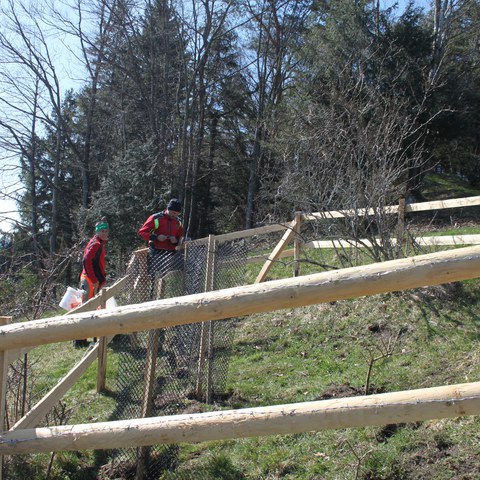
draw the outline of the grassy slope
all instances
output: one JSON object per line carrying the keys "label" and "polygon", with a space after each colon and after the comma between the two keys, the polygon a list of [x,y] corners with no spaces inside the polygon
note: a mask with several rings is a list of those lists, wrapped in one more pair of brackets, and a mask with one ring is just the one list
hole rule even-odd
{"label": "grassy slope", "polygon": [[[305,401],[364,393],[369,362],[387,350],[393,354],[374,363],[369,392],[388,392],[478,380],[480,367],[478,350],[479,326],[480,279],[447,286],[355,299],[253,316],[241,320],[238,327],[228,379],[228,398],[216,404],[215,409],[238,408]],[[450,420],[435,420],[414,424],[342,430],[185,445],[181,449],[182,461],[176,473],[167,473],[161,478],[186,480],[259,479],[467,479],[480,478],[480,471],[477,460],[480,450],[479,432],[480,418],[468,417]],[[113,408],[114,398],[95,395],[95,369],[94,365],[67,396],[70,411],[68,423],[105,420]],[[92,467],[96,457],[92,451],[76,454],[58,453],[50,479],[78,479],[97,478]],[[39,353],[37,384],[47,383],[62,372],[47,359],[65,357],[62,369],[68,370],[72,358],[81,354],[70,347]],[[446,189],[440,178],[430,183],[429,199],[442,196],[437,189]],[[269,274],[274,278],[291,275],[291,266],[284,267],[280,264]],[[45,468],[36,469],[31,457],[31,478],[44,478]],[[109,355],[109,374],[113,375],[116,368],[114,355]],[[451,194],[454,189],[449,181],[450,197],[462,196],[466,193]],[[250,283],[255,277],[257,266],[250,273]],[[467,196],[479,193],[468,191]],[[308,270],[302,266],[302,275]]]}
{"label": "grassy slope", "polygon": [[[364,393],[369,361],[388,349],[393,355],[374,363],[370,392],[388,392],[475,381],[479,378],[478,332],[479,280],[399,294],[391,294],[254,316],[243,320],[237,338],[230,373],[230,398],[223,407],[233,408],[297,402]],[[476,417],[393,426],[343,430],[212,443],[186,448],[183,469],[188,475],[171,475],[164,478],[195,478],[194,472],[205,471],[204,478],[299,479],[323,479],[356,478],[383,479],[412,478],[458,479],[479,478],[480,472],[476,459],[480,451],[478,436],[480,421]],[[218,477],[213,472],[219,462],[224,464],[224,476]]]}
{"label": "grassy slope", "polygon": [[453,198],[458,198],[479,195],[479,191],[471,187],[468,183],[454,175],[448,175],[430,174],[424,179],[422,187],[422,194],[426,200],[441,200]]}
{"label": "grassy slope", "polygon": [[[478,346],[479,328],[480,279],[456,284],[401,293],[380,295],[252,316],[242,320],[236,338],[229,376],[230,399],[216,408],[238,408],[297,402],[352,395],[364,394],[370,360],[388,352],[393,354],[374,363],[369,393],[398,391],[474,381],[478,381],[480,371]],[[177,473],[163,475],[165,479],[344,479],[480,479],[480,468],[477,460],[480,453],[479,429],[480,419],[471,417],[448,420],[436,420],[412,424],[342,430],[216,442],[184,447],[182,465]],[[433,176],[427,179],[425,191],[428,198],[451,198],[479,194],[451,178]],[[278,266],[270,273],[273,278],[291,275],[291,271]],[[459,233],[457,229],[440,228],[439,234]],[[479,233],[479,228],[474,226],[461,233]]]}

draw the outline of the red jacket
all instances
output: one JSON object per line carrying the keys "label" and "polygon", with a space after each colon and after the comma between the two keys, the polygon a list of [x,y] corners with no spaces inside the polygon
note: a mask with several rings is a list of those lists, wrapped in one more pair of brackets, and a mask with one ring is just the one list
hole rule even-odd
{"label": "red jacket", "polygon": [[[183,227],[178,219],[170,217],[165,211],[154,214],[149,217],[138,231],[139,235],[152,246],[156,249],[165,250],[175,250],[177,244],[179,245],[183,236]],[[176,244],[172,243],[168,238],[163,241],[156,240],[158,235],[174,236],[177,240]]]}
{"label": "red jacket", "polygon": [[94,284],[98,282],[100,287],[104,286],[106,279],[105,256],[105,242],[96,235],[94,235],[90,240],[85,248],[83,256],[83,267],[82,274],[86,275]]}

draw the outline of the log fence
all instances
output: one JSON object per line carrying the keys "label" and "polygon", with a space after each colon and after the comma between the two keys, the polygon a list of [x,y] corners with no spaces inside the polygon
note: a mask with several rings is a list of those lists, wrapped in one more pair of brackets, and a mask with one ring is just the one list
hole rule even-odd
{"label": "log fence", "polygon": [[[62,378],[52,390],[48,393],[20,419],[14,425],[11,430],[22,428],[29,428],[38,424],[50,410],[68,391],[95,360],[98,360],[99,366],[97,380],[97,392],[102,391],[105,387],[106,369],[107,365],[106,360],[106,346],[113,337],[101,337],[84,357]],[[89,312],[95,310],[99,307],[105,308],[107,300],[119,292],[128,279],[123,278],[110,287],[103,289],[100,294],[62,316],[57,318],[65,318],[75,313]],[[31,347],[0,351],[0,357],[7,354],[9,361],[13,361],[25,352],[39,345],[31,345]],[[4,390],[0,390],[2,397],[2,405],[5,406],[5,394]],[[2,378],[6,380],[6,372]],[[7,317],[0,317],[0,320]]]}
{"label": "log fence", "polygon": [[[469,384],[340,400],[316,402],[255,409],[184,416],[177,416],[50,428],[33,428],[96,358],[99,363],[97,385],[98,392],[105,387],[106,347],[113,335],[222,319],[391,291],[395,291],[479,277],[480,268],[480,246],[469,247],[375,264],[310,275],[298,278],[300,248],[359,247],[356,243],[344,240],[313,241],[303,244],[299,241],[302,222],[345,217],[352,211],[330,211],[304,215],[297,212],[293,221],[196,240],[191,243],[218,243],[270,233],[284,231],[282,238],[265,262],[253,285],[213,291],[210,284],[205,284],[205,293],[105,309],[107,300],[121,290],[129,279],[125,278],[66,315],[17,324],[8,324],[9,317],[0,317],[0,419],[4,420],[6,374],[8,363],[29,349],[39,345],[71,340],[85,336],[98,337],[99,341],[83,360],[45,397],[7,432],[0,434],[0,455],[32,452],[116,447],[115,438],[120,438],[121,446],[138,446],[259,435],[267,435],[328,428],[340,428],[463,415],[478,415],[480,411],[480,383]],[[396,240],[399,245],[403,239],[402,224],[405,213],[480,205],[480,196],[461,199],[388,206],[386,212],[399,215],[399,232]],[[275,259],[294,256],[294,278],[262,283]],[[414,240],[420,245],[471,245],[480,243],[480,235],[452,235],[447,237],[421,237]],[[373,215],[373,209],[356,210],[354,215]],[[144,258],[146,250],[138,250],[135,255]],[[292,250],[285,249],[293,238],[295,243]],[[255,257],[249,261],[264,261],[266,257]],[[129,281],[140,283],[138,278]],[[335,421],[325,420],[334,416]]]}
{"label": "log fence", "polygon": [[[290,224],[284,224],[285,229],[290,230],[290,235],[287,231],[268,257],[260,256],[249,258],[249,263],[260,262],[265,262],[255,281],[258,283],[263,281],[276,260],[294,255],[294,276],[299,275],[299,264],[300,248],[364,248],[373,246],[371,240],[333,240],[308,242],[302,245],[300,239],[301,226],[303,222],[320,221],[343,218],[351,216],[374,216],[379,210],[371,208],[352,209],[318,212],[308,214],[296,213],[295,218]],[[480,196],[464,198],[406,204],[405,199],[401,198],[398,205],[385,206],[382,210],[384,214],[398,214],[397,237],[391,240],[392,245],[397,245],[397,249],[401,249],[405,236],[405,213],[480,206]],[[480,236],[466,236],[462,239],[457,236],[450,236],[446,237],[436,237],[436,243],[430,243],[429,237],[414,238],[418,245],[440,245],[475,244],[480,243]],[[285,250],[293,236],[294,240],[294,248],[290,250]]]}
{"label": "log fence", "polygon": [[480,382],[406,391],[337,399],[195,414],[187,414],[91,424],[84,424],[14,431],[6,433],[0,444],[0,454],[17,454],[94,449],[106,449],[128,447],[139,447],[157,444],[195,443],[270,435],[282,435],[331,429],[337,429],[422,421],[437,418],[450,418],[480,414]]}
{"label": "log fence", "polygon": [[[367,295],[463,280],[478,277],[480,270],[480,245],[380,263],[299,277],[155,301],[129,306],[71,314],[68,319],[62,316],[0,327],[0,352],[5,352],[10,348],[21,348],[75,339],[81,333],[90,336],[104,336],[212,320],[216,320]],[[439,387],[441,394],[436,390],[397,392],[390,397],[376,396],[361,397],[366,410],[355,406],[355,399],[346,399],[339,403],[318,402],[305,408],[310,411],[305,420],[292,421],[302,405],[266,407],[264,414],[254,408],[243,412],[244,418],[255,418],[258,425],[254,427],[235,418],[236,412],[224,412],[207,427],[199,427],[204,418],[203,414],[102,423],[98,425],[84,425],[30,429],[16,429],[0,435],[0,456],[47,450],[111,448],[117,437],[125,438],[123,446],[146,445],[155,443],[194,442],[214,437],[199,437],[198,430],[204,428],[206,432],[218,432],[219,438],[292,433],[292,424],[298,424],[297,431],[310,431],[321,427],[326,417],[338,415],[337,422],[325,422],[325,428],[339,428],[405,421],[465,415],[476,415],[480,413],[480,383]],[[139,433],[142,442],[131,432],[133,428],[140,430],[143,424],[148,429]],[[96,444],[98,437],[103,437],[104,444]],[[356,421],[352,412],[360,408]],[[165,429],[175,432],[172,436],[166,434]],[[290,417],[292,422],[281,421]],[[83,443],[83,432],[87,432]],[[404,398],[411,398],[406,404]]]}

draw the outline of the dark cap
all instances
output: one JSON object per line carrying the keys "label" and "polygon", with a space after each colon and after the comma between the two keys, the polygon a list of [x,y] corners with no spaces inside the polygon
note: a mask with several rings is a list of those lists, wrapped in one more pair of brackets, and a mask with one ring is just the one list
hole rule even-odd
{"label": "dark cap", "polygon": [[170,200],[166,209],[178,212],[181,212],[182,208],[182,204],[181,203],[178,199],[174,198]]}

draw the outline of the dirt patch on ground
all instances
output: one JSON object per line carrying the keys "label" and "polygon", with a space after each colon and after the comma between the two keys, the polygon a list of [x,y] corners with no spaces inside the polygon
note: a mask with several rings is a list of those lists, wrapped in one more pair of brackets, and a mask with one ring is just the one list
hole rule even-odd
{"label": "dirt patch on ground", "polygon": [[314,400],[325,400],[335,398],[344,398],[356,396],[360,396],[364,394],[364,389],[357,388],[347,384],[343,384],[339,385],[332,385],[327,388],[324,393]]}

